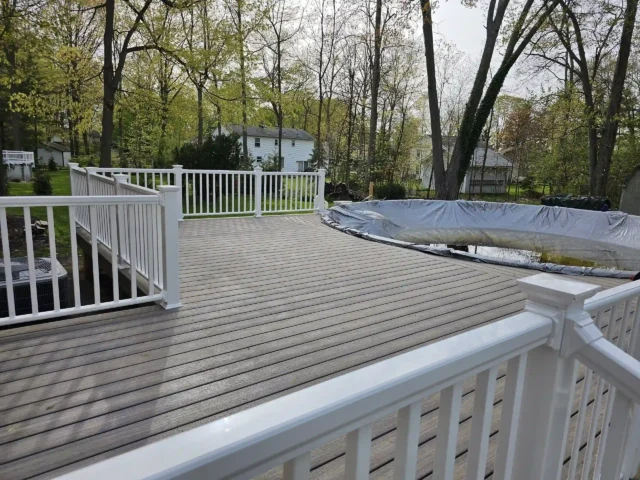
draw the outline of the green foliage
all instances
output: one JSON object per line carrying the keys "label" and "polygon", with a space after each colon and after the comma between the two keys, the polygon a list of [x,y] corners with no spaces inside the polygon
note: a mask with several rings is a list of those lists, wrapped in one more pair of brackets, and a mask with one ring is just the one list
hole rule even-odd
{"label": "green foliage", "polygon": [[404,185],[395,183],[390,184],[385,184],[375,187],[374,193],[375,197],[379,199],[391,200],[406,199],[406,189]]}
{"label": "green foliage", "polygon": [[277,159],[277,155],[271,154],[270,154],[265,161],[262,162],[261,166],[263,171],[268,172],[278,172],[280,171]]}
{"label": "green foliage", "polygon": [[58,169],[58,167],[53,157],[50,157],[48,161],[47,167],[49,171],[57,171]]}
{"label": "green foliage", "polygon": [[53,186],[51,176],[47,171],[40,169],[36,169],[32,180],[33,186],[33,193],[36,195],[53,195]]}
{"label": "green foliage", "polygon": [[184,168],[213,170],[247,170],[252,168],[249,160],[244,160],[241,156],[241,148],[239,144],[237,135],[219,135],[213,138],[207,138],[200,147],[193,143],[189,143],[185,144],[174,152],[174,164],[183,165]]}

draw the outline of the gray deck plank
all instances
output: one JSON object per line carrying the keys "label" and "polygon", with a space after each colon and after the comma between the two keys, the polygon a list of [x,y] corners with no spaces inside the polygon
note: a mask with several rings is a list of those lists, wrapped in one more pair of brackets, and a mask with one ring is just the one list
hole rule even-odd
{"label": "gray deck plank", "polygon": [[[232,218],[184,221],[180,226],[182,309],[172,312],[150,306],[0,330],[0,478],[46,478],[121,453],[375,362],[510,315],[522,309],[524,299],[514,280],[537,272],[444,258],[358,239],[322,225],[316,215],[259,218]],[[395,417],[374,428],[377,475],[385,476],[394,435]],[[339,476],[344,445],[337,438],[314,456],[315,475]],[[433,427],[430,415],[437,419],[437,399],[424,400],[424,447]],[[465,383],[465,413],[473,397],[473,383]],[[609,286],[621,281],[577,278]],[[464,442],[466,427],[467,419],[461,425],[460,442]],[[464,465],[464,447],[458,463]]]}

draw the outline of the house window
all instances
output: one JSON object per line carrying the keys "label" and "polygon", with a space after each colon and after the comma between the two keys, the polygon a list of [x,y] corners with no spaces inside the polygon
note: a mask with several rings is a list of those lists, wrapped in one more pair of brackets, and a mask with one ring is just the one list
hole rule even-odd
{"label": "house window", "polygon": [[292,147],[295,147],[295,139],[292,139],[291,144]]}
{"label": "house window", "polygon": [[262,156],[257,156],[256,158],[257,162],[262,162],[263,158]]}
{"label": "house window", "polygon": [[297,163],[298,172],[304,172],[309,168],[310,164],[310,162],[308,161],[299,161],[295,162]]}
{"label": "house window", "polygon": [[275,146],[278,146],[278,140],[276,137],[275,142]]}
{"label": "house window", "polygon": [[254,144],[255,147],[260,147],[260,137],[255,137]]}

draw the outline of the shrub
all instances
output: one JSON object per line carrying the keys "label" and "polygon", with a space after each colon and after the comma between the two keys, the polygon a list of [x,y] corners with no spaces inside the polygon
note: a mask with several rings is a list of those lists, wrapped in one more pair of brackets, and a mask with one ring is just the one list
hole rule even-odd
{"label": "shrub", "polygon": [[53,157],[50,157],[47,165],[49,171],[57,171],[58,169],[58,167]]}
{"label": "shrub", "polygon": [[393,200],[406,198],[406,189],[404,185],[392,183],[393,184],[381,185],[375,187],[374,192],[376,198],[381,199]]}
{"label": "shrub", "polygon": [[51,178],[49,174],[45,171],[41,169],[37,169],[34,171],[33,182],[33,191],[35,195],[53,195],[53,188]]}
{"label": "shrub", "polygon": [[174,164],[183,165],[184,168],[196,169],[219,170],[248,170],[252,169],[251,163],[250,159],[243,159],[241,155],[241,147],[238,142],[239,138],[237,135],[226,135],[222,134],[213,138],[208,137],[200,147],[192,143],[185,144],[174,152]]}

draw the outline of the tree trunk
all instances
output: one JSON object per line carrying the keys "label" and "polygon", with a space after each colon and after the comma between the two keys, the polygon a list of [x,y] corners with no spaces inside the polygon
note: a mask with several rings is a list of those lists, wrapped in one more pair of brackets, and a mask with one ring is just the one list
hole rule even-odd
{"label": "tree trunk", "polygon": [[278,126],[278,171],[282,171],[283,167],[282,148],[283,124],[282,94],[282,78],[281,61],[282,57],[281,46],[281,40],[278,36],[277,49],[277,72],[278,106],[277,118]]}
{"label": "tree trunk", "polygon": [[[4,161],[0,161],[0,196],[7,196],[8,193],[7,190],[6,167]],[[5,137],[4,120],[0,115],[0,155],[5,148]]]}
{"label": "tree trunk", "polygon": [[82,134],[85,155],[89,155],[91,153],[89,143],[88,135],[86,131]]}
{"label": "tree trunk", "polygon": [[376,0],[374,50],[374,58],[372,71],[371,90],[371,107],[369,127],[369,133],[367,159],[367,185],[373,180],[373,175],[372,171],[375,154],[377,125],[378,117],[378,97],[380,81],[381,55],[381,38],[382,32],[381,30],[382,0]]}
{"label": "tree trunk", "polygon": [[[485,148],[481,170],[480,189],[480,197],[482,197],[483,191],[485,170],[488,151],[490,135],[492,125],[493,115],[493,108],[491,111],[485,144]],[[494,194],[496,189],[496,185],[494,183]]]}
{"label": "tree trunk", "polygon": [[[435,180],[436,198],[441,199],[455,199],[448,190],[445,175],[444,155],[442,143],[442,138],[440,112],[438,99],[432,21],[432,5],[430,0],[421,0],[421,5],[423,24],[423,31],[427,72],[427,83],[432,144],[432,173]],[[431,179],[429,188],[431,188]]]}
{"label": "tree trunk", "polygon": [[241,0],[237,0],[237,21],[239,57],[241,80],[241,93],[242,115],[242,137],[243,155],[245,160],[249,158],[247,132],[247,100],[246,79],[244,41],[244,35],[242,21]]}
{"label": "tree trunk", "polygon": [[617,62],[612,82],[609,103],[600,141],[596,175],[596,194],[605,197],[618,126],[618,117],[622,100],[624,85],[632,43],[638,0],[627,0]]}
{"label": "tree trunk", "polygon": [[345,158],[345,183],[349,188],[351,173],[351,156],[353,133],[353,126],[354,120],[353,109],[354,107],[353,102],[355,75],[355,71],[351,70],[349,72],[349,89],[348,112],[347,144]]}
{"label": "tree trunk", "polygon": [[105,29],[103,38],[104,60],[103,76],[104,80],[102,120],[102,132],[100,150],[100,165],[103,169],[112,167],[111,151],[111,147],[114,125],[113,121],[115,102],[116,85],[114,85],[113,52],[114,24],[115,0],[105,0]]}
{"label": "tree trunk", "polygon": [[197,92],[197,105],[198,127],[198,137],[197,142],[198,146],[202,146],[203,142],[204,134],[204,125],[203,102],[203,87],[201,83],[196,86]]}

